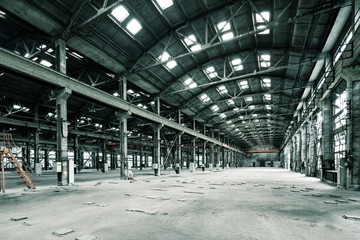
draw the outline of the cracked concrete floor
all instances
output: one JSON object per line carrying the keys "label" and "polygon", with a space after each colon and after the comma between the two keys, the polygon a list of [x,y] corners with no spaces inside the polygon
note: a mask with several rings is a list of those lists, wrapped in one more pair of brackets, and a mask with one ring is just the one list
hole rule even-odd
{"label": "cracked concrete floor", "polygon": [[[341,190],[313,178],[281,169],[261,168],[242,168],[213,172],[197,172],[193,174],[187,172],[177,175],[169,171],[158,177],[151,176],[150,173],[143,175],[135,172],[136,182],[118,180],[118,172],[103,173],[95,172],[84,173],[76,176],[78,180],[75,186],[63,187],[49,185],[48,181],[39,184],[35,191],[23,190],[22,186],[16,184],[0,195],[0,239],[75,239],[85,235],[91,235],[84,239],[142,239],[170,240],[183,239],[288,239],[358,239],[360,232],[360,220],[344,219],[343,215],[360,216],[360,192]],[[63,236],[57,236],[52,233],[57,232],[65,228],[74,231]],[[26,215],[27,219],[16,221],[10,219]],[[55,175],[41,177],[42,179],[55,179]]]}

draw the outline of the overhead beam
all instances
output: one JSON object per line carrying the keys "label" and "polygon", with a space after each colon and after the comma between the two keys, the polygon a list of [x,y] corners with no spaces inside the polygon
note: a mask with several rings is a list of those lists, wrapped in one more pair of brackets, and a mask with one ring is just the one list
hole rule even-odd
{"label": "overhead beam", "polygon": [[55,87],[66,88],[70,89],[73,93],[100,103],[115,109],[130,112],[134,115],[145,119],[151,122],[162,124],[167,127],[174,129],[189,135],[194,136],[209,142],[225,147],[234,151],[240,152],[240,151],[217,140],[200,133],[196,131],[183,126],[165,118],[129,103],[101,90],[93,87],[46,67],[27,59],[10,52],[4,49],[0,48],[0,66],[7,69],[27,76],[42,82],[53,85]]}

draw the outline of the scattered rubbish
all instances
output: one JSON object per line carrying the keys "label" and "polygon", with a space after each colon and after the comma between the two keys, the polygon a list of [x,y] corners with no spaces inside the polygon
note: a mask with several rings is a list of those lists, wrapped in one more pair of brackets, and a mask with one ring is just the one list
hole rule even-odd
{"label": "scattered rubbish", "polygon": [[28,217],[26,216],[23,216],[19,217],[15,217],[11,218],[11,221],[18,221],[28,219]]}
{"label": "scattered rubbish", "polygon": [[151,199],[155,199],[159,197],[155,196],[147,196],[144,198]]}
{"label": "scattered rubbish", "polygon": [[350,198],[347,200],[355,202],[360,202],[360,198]]}
{"label": "scattered rubbish", "polygon": [[279,187],[271,187],[271,189],[282,189]]}
{"label": "scattered rubbish", "polygon": [[189,191],[184,191],[184,193],[197,194],[205,194],[203,192]]}
{"label": "scattered rubbish", "polygon": [[95,204],[95,202],[84,202],[85,205],[91,205]]}
{"label": "scattered rubbish", "polygon": [[134,209],[127,209],[125,210],[131,212],[135,212],[144,213],[150,215],[154,215],[158,212],[144,211],[146,210]]}
{"label": "scattered rubbish", "polygon": [[312,188],[305,188],[305,189],[310,191],[311,190],[315,190]]}
{"label": "scattered rubbish", "polygon": [[131,196],[133,194],[127,193],[125,193],[125,196]]}
{"label": "scattered rubbish", "polygon": [[161,213],[161,215],[168,215],[168,213]]}
{"label": "scattered rubbish", "polygon": [[201,189],[205,188],[200,186],[197,188]]}
{"label": "scattered rubbish", "polygon": [[349,220],[353,220],[360,221],[360,217],[359,216],[355,216],[343,215],[343,218]]}
{"label": "scattered rubbish", "polygon": [[235,184],[231,184],[231,186],[235,186]]}
{"label": "scattered rubbish", "polygon": [[331,194],[328,196],[336,198],[341,198],[343,196],[337,195],[333,195]]}
{"label": "scattered rubbish", "polygon": [[348,201],[346,200],[337,199],[334,201],[341,203],[348,203]]}
{"label": "scattered rubbish", "polygon": [[185,199],[178,199],[178,201],[184,202],[188,201]]}
{"label": "scattered rubbish", "polygon": [[289,188],[297,188],[293,185],[293,186]]}
{"label": "scattered rubbish", "polygon": [[298,190],[289,190],[292,192],[301,192]]}
{"label": "scattered rubbish", "polygon": [[118,184],[118,182],[109,182],[109,184]]}
{"label": "scattered rubbish", "polygon": [[185,184],[189,182],[184,181],[181,183]]}
{"label": "scattered rubbish", "polygon": [[161,197],[161,200],[170,200],[172,198],[170,197]]}
{"label": "scattered rubbish", "polygon": [[312,194],[312,196],[318,197],[322,197],[324,195],[320,194]]}
{"label": "scattered rubbish", "polygon": [[146,183],[150,183],[150,180],[146,180]]}
{"label": "scattered rubbish", "polygon": [[149,190],[158,191],[168,191],[166,189],[162,189],[154,188],[155,189],[151,189]]}
{"label": "scattered rubbish", "polygon": [[161,182],[166,182],[166,180],[161,180]]}
{"label": "scattered rubbish", "polygon": [[24,222],[23,225],[27,226],[31,226],[33,225],[27,222]]}
{"label": "scattered rubbish", "polygon": [[220,186],[224,186],[224,184],[212,183],[208,184],[209,185],[215,185]]}
{"label": "scattered rubbish", "polygon": [[337,204],[337,202],[333,201],[324,201],[325,204]]}
{"label": "scattered rubbish", "polygon": [[302,189],[299,191],[305,192],[309,192],[309,190],[303,189]]}
{"label": "scattered rubbish", "polygon": [[210,189],[217,189],[214,187],[210,187]]}
{"label": "scattered rubbish", "polygon": [[129,183],[134,183],[135,181],[134,180],[130,180]]}
{"label": "scattered rubbish", "polygon": [[74,232],[74,230],[66,228],[56,231],[55,231],[51,234],[61,237]]}
{"label": "scattered rubbish", "polygon": [[108,204],[99,204],[95,206],[102,207],[106,207],[110,205]]}
{"label": "scattered rubbish", "polygon": [[84,235],[75,239],[78,240],[97,240],[98,238],[94,236],[90,235]]}
{"label": "scattered rubbish", "polygon": [[169,185],[169,187],[183,187],[185,186],[179,185]]}
{"label": "scattered rubbish", "polygon": [[98,186],[102,184],[103,183],[99,182],[94,185],[94,186]]}

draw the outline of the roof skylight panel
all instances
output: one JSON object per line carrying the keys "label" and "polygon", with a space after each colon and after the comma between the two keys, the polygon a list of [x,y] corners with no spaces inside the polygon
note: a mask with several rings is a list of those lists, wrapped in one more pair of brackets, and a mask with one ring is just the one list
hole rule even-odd
{"label": "roof skylight panel", "polygon": [[197,43],[196,38],[194,34],[192,34],[190,35],[184,39],[185,42],[187,46],[190,46],[196,43]]}
{"label": "roof skylight panel", "polygon": [[240,87],[242,90],[247,89],[249,88],[248,81],[246,80],[242,81],[239,82]]}
{"label": "roof skylight panel", "polygon": [[234,105],[235,104],[234,100],[230,99],[228,101],[227,99],[227,104],[230,105]]}
{"label": "roof skylight panel", "polygon": [[0,15],[6,15],[6,13],[0,10]]}
{"label": "roof skylight panel", "polygon": [[132,19],[131,19],[129,23],[126,26],[126,28],[130,31],[132,35],[136,35],[142,28],[141,23],[140,25],[139,21],[134,18]]}
{"label": "roof skylight panel", "polygon": [[224,113],[222,113],[218,116],[223,119],[226,118],[226,114]]}
{"label": "roof skylight panel", "polygon": [[126,8],[122,5],[121,5],[117,7],[112,10],[111,15],[117,20],[121,23],[122,22],[129,16],[129,13]]}
{"label": "roof skylight panel", "polygon": [[184,85],[189,88],[193,88],[197,87],[197,83],[196,83],[191,79],[193,78],[189,78],[184,81]]}
{"label": "roof skylight panel", "polygon": [[270,19],[270,15],[269,11],[264,11],[260,13],[261,14],[256,13],[256,22],[259,23],[264,23],[266,21],[268,22]]}
{"label": "roof skylight panel", "polygon": [[216,73],[214,67],[211,66],[211,67],[206,68],[206,72],[210,78],[214,78],[218,76],[217,71]]}
{"label": "roof skylight panel", "polygon": [[253,101],[253,97],[246,97],[245,100],[247,102],[252,102]]}
{"label": "roof skylight panel", "polygon": [[262,86],[265,87],[270,88],[271,86],[271,79],[267,78],[263,78],[265,79],[262,79]]}
{"label": "roof skylight panel", "polygon": [[229,22],[223,21],[216,25],[217,30],[223,33],[221,36],[221,40],[224,41],[228,40],[233,38],[234,36],[233,32],[231,30],[231,26]]}
{"label": "roof skylight panel", "polygon": [[228,91],[225,86],[226,85],[222,85],[217,88],[220,94],[224,94],[228,93]]}
{"label": "roof skylight panel", "polygon": [[41,64],[47,67],[52,67],[50,66],[54,65],[46,60],[41,60],[40,63]]}
{"label": "roof skylight panel", "polygon": [[209,96],[208,95],[204,93],[204,95],[203,93],[200,97],[200,100],[204,103],[209,102],[211,100]]}
{"label": "roof skylight panel", "polygon": [[164,10],[170,7],[174,4],[173,1],[174,0],[156,0],[156,1],[162,10]]}
{"label": "roof skylight panel", "polygon": [[271,57],[269,54],[263,54],[261,55],[260,55],[259,59],[261,67],[262,67],[266,68],[271,66],[271,61],[270,63]]}
{"label": "roof skylight panel", "polygon": [[270,95],[272,94],[265,94],[264,96],[264,100],[269,101],[271,101],[272,96]]}
{"label": "roof skylight panel", "polygon": [[231,60],[231,63],[234,69],[234,71],[238,71],[243,70],[243,67],[242,62],[240,58],[235,59]]}
{"label": "roof skylight panel", "polygon": [[211,108],[211,109],[213,112],[217,112],[219,109],[220,108],[216,105],[213,105]]}
{"label": "roof skylight panel", "polygon": [[[158,60],[163,61],[168,61],[166,60],[170,59],[170,55],[169,53],[165,51],[166,52],[162,52],[164,53],[158,57]],[[170,61],[165,64],[168,69],[170,70],[176,66],[177,66],[177,62],[175,60],[171,60],[173,61]]]}

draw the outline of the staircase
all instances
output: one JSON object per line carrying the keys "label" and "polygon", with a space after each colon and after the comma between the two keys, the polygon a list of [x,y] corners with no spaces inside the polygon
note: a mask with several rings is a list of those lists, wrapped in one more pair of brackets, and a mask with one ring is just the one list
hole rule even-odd
{"label": "staircase", "polygon": [[[8,159],[25,184],[28,188],[35,189],[35,186],[25,170],[27,170],[30,175],[32,174],[28,170],[32,171],[31,167],[24,163],[28,163],[26,161],[22,161],[23,167],[21,165],[14,155],[11,150],[12,145],[16,146],[12,139],[12,138],[11,134],[7,133],[0,133],[0,137],[2,137],[2,141],[0,142],[0,146],[2,146],[0,149],[0,157],[3,166],[5,159]],[[3,177],[3,181],[4,181],[4,168],[2,171]],[[5,184],[4,182],[3,182],[3,189]],[[5,189],[2,190],[5,191]]]}

